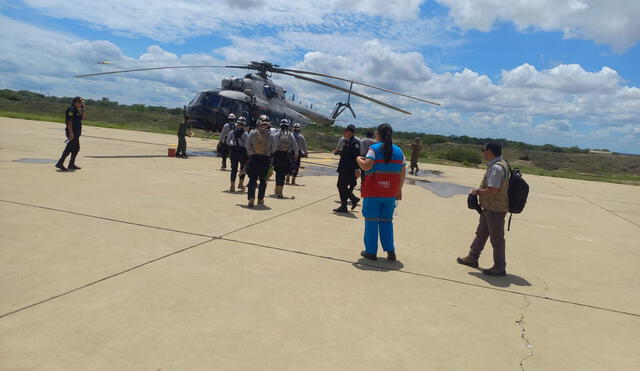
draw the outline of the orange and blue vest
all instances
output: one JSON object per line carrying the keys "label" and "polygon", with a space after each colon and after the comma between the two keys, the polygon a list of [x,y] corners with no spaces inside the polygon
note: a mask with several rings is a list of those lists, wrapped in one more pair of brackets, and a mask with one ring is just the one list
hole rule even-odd
{"label": "orange and blue vest", "polygon": [[401,186],[401,175],[405,168],[405,158],[401,149],[397,146],[393,144],[393,151],[391,159],[387,164],[384,160],[383,147],[382,143],[376,143],[370,147],[366,157],[374,160],[374,165],[370,170],[365,172],[365,177],[362,189],[362,197],[377,197],[396,198]]}

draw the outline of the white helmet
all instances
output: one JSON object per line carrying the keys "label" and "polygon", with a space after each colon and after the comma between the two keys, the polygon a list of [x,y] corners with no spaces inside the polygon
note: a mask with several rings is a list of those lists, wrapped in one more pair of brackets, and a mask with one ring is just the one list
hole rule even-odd
{"label": "white helmet", "polygon": [[260,115],[257,120],[258,121],[257,124],[260,125],[265,124],[270,125],[271,123],[271,122],[270,118],[266,115]]}
{"label": "white helmet", "polygon": [[296,131],[300,131],[301,129],[301,124],[299,123],[295,123],[293,126],[293,130]]}
{"label": "white helmet", "polygon": [[236,115],[232,113],[231,112],[228,116],[228,120],[236,120]]}
{"label": "white helmet", "polygon": [[241,116],[237,119],[237,124],[241,126],[246,125],[246,121],[245,117]]}

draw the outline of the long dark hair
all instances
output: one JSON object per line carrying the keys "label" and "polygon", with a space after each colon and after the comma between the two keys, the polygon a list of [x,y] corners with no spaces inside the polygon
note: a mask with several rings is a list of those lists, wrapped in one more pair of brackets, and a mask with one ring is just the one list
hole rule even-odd
{"label": "long dark hair", "polygon": [[387,123],[383,123],[377,127],[377,132],[383,144],[382,144],[384,160],[385,163],[389,163],[391,161],[393,152],[392,129],[391,125]]}

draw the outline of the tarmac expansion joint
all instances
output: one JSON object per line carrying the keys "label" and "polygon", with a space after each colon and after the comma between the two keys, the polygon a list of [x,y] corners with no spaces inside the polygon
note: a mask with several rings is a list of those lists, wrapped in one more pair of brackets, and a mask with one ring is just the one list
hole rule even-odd
{"label": "tarmac expansion joint", "polygon": [[534,353],[534,348],[528,339],[526,330],[525,325],[526,324],[525,320],[525,316],[523,310],[532,305],[527,296],[528,295],[523,295],[524,301],[527,303],[519,309],[520,320],[515,321],[521,329],[521,334],[520,336],[523,341],[528,352],[526,356],[519,361],[520,368],[524,371],[525,369],[525,362],[529,359],[533,357]]}

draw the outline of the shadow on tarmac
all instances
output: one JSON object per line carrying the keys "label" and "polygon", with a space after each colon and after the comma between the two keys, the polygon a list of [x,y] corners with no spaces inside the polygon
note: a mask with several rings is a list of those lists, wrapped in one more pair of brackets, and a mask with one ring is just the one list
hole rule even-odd
{"label": "shadow on tarmac", "polygon": [[248,205],[246,204],[236,204],[236,206],[249,210],[256,211],[265,211],[272,210],[271,208],[265,205],[257,205],[257,204],[252,208],[248,207]]}
{"label": "shadow on tarmac", "polygon": [[480,272],[469,272],[468,274],[472,276],[476,277],[488,283],[493,286],[506,288],[511,285],[520,286],[531,286],[531,283],[524,278],[513,274],[508,274],[502,277],[498,276],[489,276],[484,274]]}
{"label": "shadow on tarmac", "polygon": [[364,258],[360,258],[357,262],[351,264],[355,267],[360,270],[373,271],[382,272],[386,272],[398,270],[404,268],[404,264],[398,260],[392,261],[379,257],[377,261],[372,261]]}

